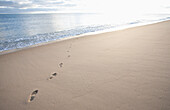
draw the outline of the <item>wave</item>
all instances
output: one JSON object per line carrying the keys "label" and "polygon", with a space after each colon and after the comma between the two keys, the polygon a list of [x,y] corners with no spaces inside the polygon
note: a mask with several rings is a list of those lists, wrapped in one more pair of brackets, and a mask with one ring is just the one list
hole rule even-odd
{"label": "wave", "polygon": [[116,25],[106,25],[88,26],[80,26],[73,29],[60,31],[49,33],[39,34],[31,36],[15,37],[10,37],[10,39],[0,39],[0,51],[2,51],[16,49],[22,48],[34,45],[41,43],[57,40],[62,39],[68,37],[75,36],[92,32],[96,32],[105,30],[110,29],[114,29],[120,27],[128,27],[138,25],[145,23],[145,24],[150,23],[163,21],[168,20],[170,20],[170,17],[167,17],[162,19],[151,21],[138,20],[124,24]]}
{"label": "wave", "polygon": [[8,39],[1,39],[0,42],[0,51],[9,50],[15,49],[22,48],[37,44],[51,41],[61,39],[67,37],[75,36],[91,32],[94,32],[106,29],[112,28],[114,26],[108,25],[102,25],[98,26],[94,26],[82,27],[78,27],[74,29],[60,31],[49,33],[39,34],[31,36],[25,36],[21,38],[21,37],[19,38],[15,37]]}

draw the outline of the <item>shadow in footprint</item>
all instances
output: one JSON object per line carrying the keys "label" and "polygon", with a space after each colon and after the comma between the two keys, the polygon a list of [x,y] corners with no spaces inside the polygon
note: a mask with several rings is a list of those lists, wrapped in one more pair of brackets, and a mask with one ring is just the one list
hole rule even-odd
{"label": "shadow in footprint", "polygon": [[34,90],[30,96],[29,97],[28,102],[30,102],[34,100],[36,95],[38,92],[38,90]]}
{"label": "shadow in footprint", "polygon": [[60,63],[59,66],[62,67],[63,67],[63,63]]}
{"label": "shadow in footprint", "polygon": [[47,80],[51,80],[53,78],[57,75],[57,73],[53,73]]}

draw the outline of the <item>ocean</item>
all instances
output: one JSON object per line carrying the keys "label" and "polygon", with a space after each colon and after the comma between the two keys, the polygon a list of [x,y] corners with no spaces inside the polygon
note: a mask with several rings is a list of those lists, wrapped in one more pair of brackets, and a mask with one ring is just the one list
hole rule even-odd
{"label": "ocean", "polygon": [[7,50],[18,49],[38,44],[52,41],[56,40],[60,40],[64,38],[67,38],[85,34],[94,34],[92,33],[111,31],[142,25],[150,24],[163,21],[170,20],[170,14],[149,14],[138,16],[129,16],[129,17],[109,15],[99,14],[87,14],[75,13],[71,14],[71,13],[67,14],[61,13],[59,14],[0,14],[0,52]]}

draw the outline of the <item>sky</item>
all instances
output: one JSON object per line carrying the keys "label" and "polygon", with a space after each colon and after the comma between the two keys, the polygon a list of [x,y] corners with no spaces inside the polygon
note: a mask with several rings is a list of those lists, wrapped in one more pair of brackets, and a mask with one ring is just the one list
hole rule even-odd
{"label": "sky", "polygon": [[14,13],[12,14],[19,13],[104,13],[108,14],[112,13],[117,14],[117,13],[130,14],[140,14],[148,12],[149,13],[159,12],[167,14],[170,14],[170,0],[0,0],[0,13]]}

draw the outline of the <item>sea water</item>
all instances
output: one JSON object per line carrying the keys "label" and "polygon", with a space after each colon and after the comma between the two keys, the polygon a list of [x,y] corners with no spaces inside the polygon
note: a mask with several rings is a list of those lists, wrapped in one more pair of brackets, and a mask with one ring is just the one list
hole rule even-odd
{"label": "sea water", "polygon": [[30,46],[41,43],[57,40],[70,37],[89,33],[105,31],[106,30],[113,30],[130,27],[153,23],[168,20],[170,20],[170,14],[148,14],[140,16],[127,17],[123,16],[119,16],[112,14],[113,15],[97,14],[89,14],[73,13],[65,14],[61,13],[59,14],[0,14],[0,52],[7,50],[22,48]]}

